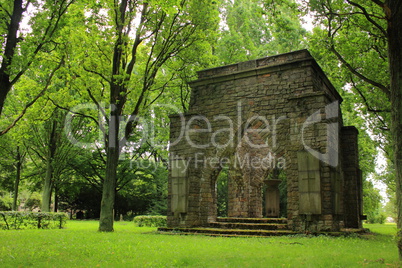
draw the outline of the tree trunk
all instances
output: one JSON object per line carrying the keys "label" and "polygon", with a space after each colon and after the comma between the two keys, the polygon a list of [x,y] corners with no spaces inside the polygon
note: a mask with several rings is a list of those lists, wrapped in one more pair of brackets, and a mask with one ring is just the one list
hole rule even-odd
{"label": "tree trunk", "polygon": [[106,165],[106,175],[103,184],[102,198],[101,203],[100,220],[99,231],[106,232],[112,232],[113,230],[114,213],[113,212],[115,200],[116,187],[117,175],[117,169],[119,158],[119,147],[108,148],[107,158]]}
{"label": "tree trunk", "polygon": [[19,185],[21,177],[22,159],[21,160],[22,156],[21,157],[19,146],[17,146],[17,154],[16,161],[17,159],[16,168],[16,179],[14,185],[14,192],[12,208],[13,211],[17,211],[18,210],[17,201],[18,201]]}
{"label": "tree trunk", "polygon": [[54,207],[53,211],[56,212],[58,211],[58,191],[57,187],[54,187]]}
{"label": "tree trunk", "polygon": [[117,39],[114,48],[112,66],[112,80],[110,84],[110,109],[111,107],[108,129],[108,134],[106,140],[106,174],[103,183],[100,217],[99,231],[106,232],[113,232],[114,208],[117,179],[117,170],[120,153],[120,144],[119,135],[120,117],[122,114],[122,110],[126,101],[126,93],[127,91],[125,83],[119,78],[121,75],[124,50],[124,43],[123,39],[124,33],[123,29],[125,21],[126,11],[128,0],[124,0],[120,2],[118,13],[119,15],[116,20]]}
{"label": "tree trunk", "polygon": [[55,119],[52,123],[51,128],[52,126],[51,131],[49,135],[48,154],[46,158],[46,174],[43,188],[42,199],[42,204],[41,208],[43,212],[50,212],[51,196],[52,195],[53,181],[54,174],[53,161],[55,157],[57,146],[57,119]]}
{"label": "tree trunk", "polygon": [[397,222],[398,236],[397,242],[399,254],[399,259],[402,260],[402,180],[402,6],[400,0],[390,0],[386,2],[385,9],[388,19],[388,49],[389,65],[391,81],[391,96],[392,134],[394,145],[394,160],[396,184],[396,192],[398,216]]}
{"label": "tree trunk", "polygon": [[23,0],[14,0],[13,7],[13,12],[11,16],[11,19],[8,23],[8,31],[6,37],[7,40],[4,49],[2,56],[2,60],[0,70],[0,116],[1,116],[5,100],[12,86],[9,73],[13,58],[15,53],[15,49],[18,43],[18,34],[20,23],[22,18],[23,8]]}
{"label": "tree trunk", "polygon": [[[9,86],[8,75],[1,75],[0,73],[0,116],[1,116],[5,101],[7,95],[11,88],[11,86]],[[1,81],[2,80],[4,81]]]}
{"label": "tree trunk", "polygon": [[41,211],[44,212],[50,212],[51,197],[53,180],[53,173],[52,160],[48,158],[46,170],[46,174],[43,188],[42,199]]}
{"label": "tree trunk", "polygon": [[113,214],[114,208],[117,179],[117,170],[120,153],[119,130],[119,116],[121,113],[121,107],[117,107],[113,102],[114,98],[116,101],[119,97],[112,93],[118,92],[118,87],[113,87],[113,84],[111,87],[111,110],[109,122],[108,134],[106,142],[106,171],[105,178],[103,182],[103,187],[101,205],[100,218],[99,231],[106,232],[113,232],[114,212]]}

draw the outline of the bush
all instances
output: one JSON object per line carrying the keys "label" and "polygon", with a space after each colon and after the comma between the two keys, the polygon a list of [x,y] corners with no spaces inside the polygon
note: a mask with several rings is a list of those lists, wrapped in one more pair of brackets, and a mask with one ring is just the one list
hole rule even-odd
{"label": "bush", "polygon": [[379,210],[374,210],[376,211],[371,211],[367,212],[367,223],[372,223],[372,224],[376,223],[380,224],[384,224],[386,219],[386,215],[382,212]]}
{"label": "bush", "polygon": [[66,221],[68,217],[66,213],[58,213],[36,212],[28,212],[6,211],[0,211],[0,229],[4,229],[8,230],[15,229],[49,229],[64,228]]}
{"label": "bush", "polygon": [[41,202],[42,198],[40,193],[36,192],[33,192],[30,196],[26,201],[25,203],[25,207],[32,211],[33,210],[41,207]]}
{"label": "bush", "polygon": [[0,210],[11,210],[13,199],[9,197],[5,196],[0,196]]}
{"label": "bush", "polygon": [[135,216],[133,220],[134,224],[138,227],[166,227],[167,225],[167,217],[165,216]]}

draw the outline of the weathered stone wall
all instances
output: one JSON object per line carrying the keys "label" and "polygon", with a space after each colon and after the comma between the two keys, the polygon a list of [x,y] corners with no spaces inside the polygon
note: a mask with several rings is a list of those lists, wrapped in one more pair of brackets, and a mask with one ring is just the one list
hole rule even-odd
{"label": "weathered stone wall", "polygon": [[168,225],[173,226],[203,226],[216,219],[216,180],[223,165],[229,168],[229,217],[262,217],[262,187],[267,176],[276,168],[282,169],[286,174],[288,187],[287,210],[289,227],[295,230],[303,231],[338,230],[343,223],[342,199],[344,198],[339,189],[343,181],[341,149],[339,139],[342,120],[339,106],[341,98],[307,50],[293,52],[198,72],[199,79],[191,83],[192,92],[189,110],[186,115],[175,115],[171,117],[170,172],[168,206]]}

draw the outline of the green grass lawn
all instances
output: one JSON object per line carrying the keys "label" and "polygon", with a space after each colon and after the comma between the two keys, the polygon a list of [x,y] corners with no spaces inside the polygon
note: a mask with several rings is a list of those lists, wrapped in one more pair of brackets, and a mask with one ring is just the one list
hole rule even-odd
{"label": "green grass lawn", "polygon": [[183,267],[187,266],[196,267],[399,267],[396,247],[393,236],[396,231],[395,225],[365,225],[376,234],[360,237],[329,237],[325,236],[313,237],[294,236],[289,237],[251,238],[235,238],[196,236],[184,236],[155,233],[155,228],[134,227],[133,222],[115,222],[115,233],[101,233],[97,232],[98,223],[94,221],[69,221],[65,230],[18,230],[0,231],[0,267]]}

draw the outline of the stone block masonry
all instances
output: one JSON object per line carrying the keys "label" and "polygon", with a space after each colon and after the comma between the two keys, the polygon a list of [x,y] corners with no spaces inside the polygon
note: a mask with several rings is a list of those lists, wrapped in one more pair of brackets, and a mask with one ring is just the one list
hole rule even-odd
{"label": "stone block masonry", "polygon": [[[361,179],[358,174],[357,142],[356,135],[343,125],[340,107],[342,99],[308,51],[302,50],[241,63],[200,71],[197,80],[190,83],[192,91],[188,113],[172,115],[170,130],[170,155],[168,197],[168,226],[173,227],[191,227],[206,226],[217,219],[217,196],[216,181],[222,169],[228,170],[228,217],[254,218],[264,216],[263,200],[277,200],[277,197],[264,197],[264,193],[278,193],[275,189],[264,190],[267,185],[279,185],[266,182],[270,179],[287,179],[287,211],[288,227],[296,231],[337,231],[344,226],[360,226],[361,200],[352,198],[355,193],[361,192]],[[280,178],[274,178],[277,173],[282,174]]]}

